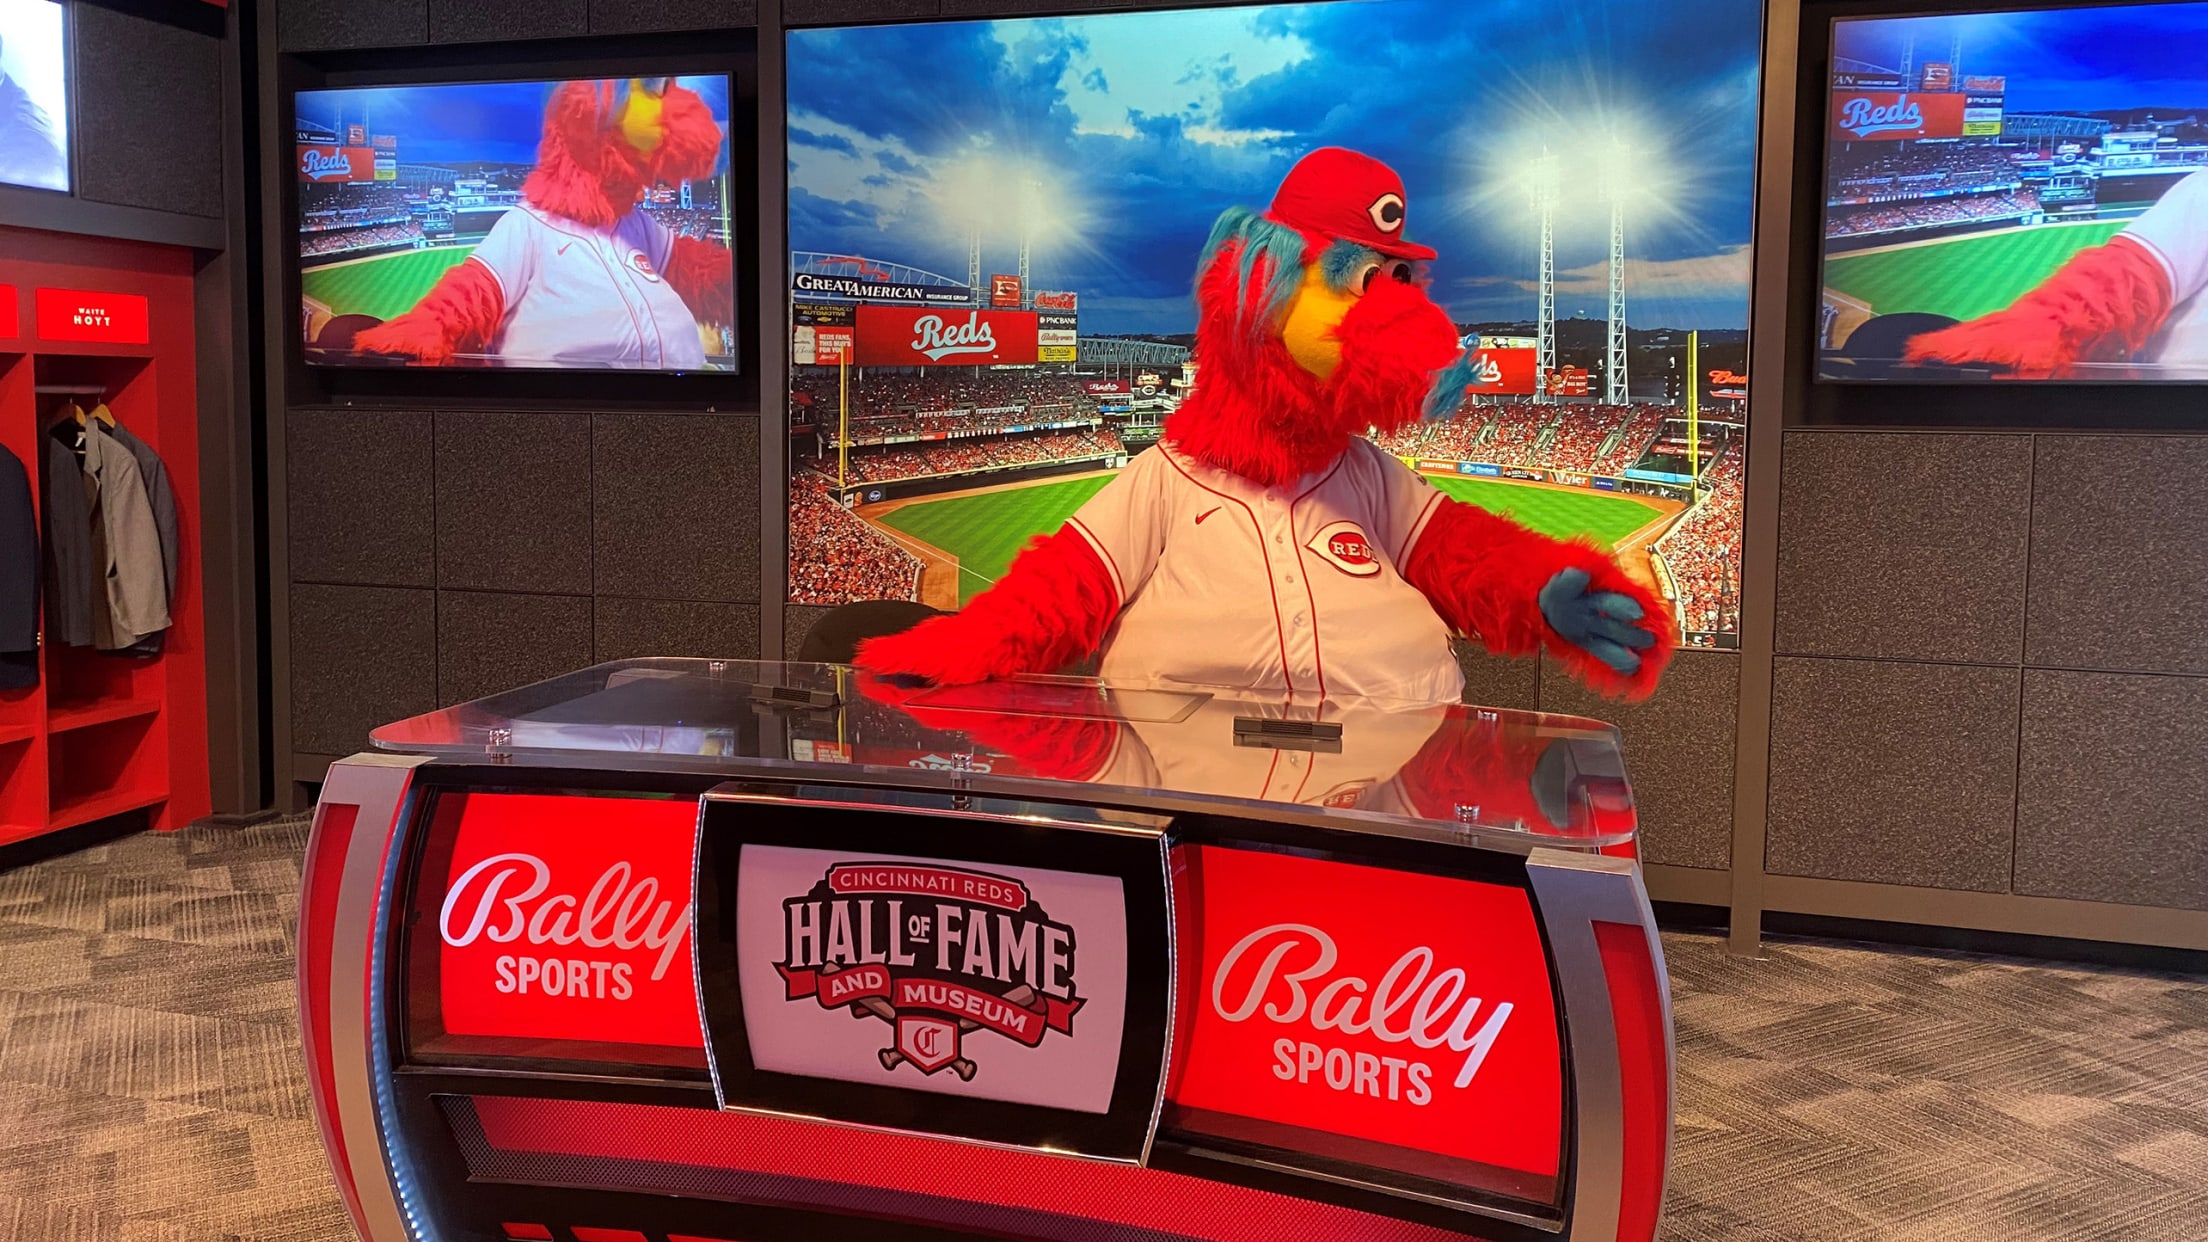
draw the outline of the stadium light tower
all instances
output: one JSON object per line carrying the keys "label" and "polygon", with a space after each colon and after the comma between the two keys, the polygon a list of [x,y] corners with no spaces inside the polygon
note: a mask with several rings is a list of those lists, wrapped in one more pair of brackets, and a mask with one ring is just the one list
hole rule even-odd
{"label": "stadium light tower", "polygon": [[1036,214],[1039,210],[1041,183],[1032,177],[1022,177],[1020,184],[1020,211],[1021,231],[1018,264],[1018,276],[1020,284],[1020,307],[1025,310],[1032,305],[1032,289],[1030,277],[1030,262]]}
{"label": "stadium light tower", "polygon": [[1623,143],[1612,145],[1602,181],[1610,209],[1609,251],[1609,301],[1605,374],[1605,403],[1612,405],[1627,404],[1628,372],[1624,278],[1624,247],[1625,201],[1632,189],[1631,152]]}
{"label": "stadium light tower", "polygon": [[1550,378],[1555,368],[1554,252],[1555,217],[1560,188],[1559,160],[1554,154],[1545,153],[1532,161],[1531,190],[1539,228],[1539,265],[1536,333],[1537,351],[1536,367],[1537,387],[1535,399],[1538,404],[1550,402]]}
{"label": "stadium light tower", "polygon": [[979,226],[977,222],[968,227],[968,282],[971,304],[977,308],[985,303],[985,292],[982,285],[981,266],[981,235]]}

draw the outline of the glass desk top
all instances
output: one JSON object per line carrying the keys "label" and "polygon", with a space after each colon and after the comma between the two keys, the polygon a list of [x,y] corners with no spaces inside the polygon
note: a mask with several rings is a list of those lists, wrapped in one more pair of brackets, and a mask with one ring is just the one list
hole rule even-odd
{"label": "glass desk top", "polygon": [[958,687],[900,687],[837,665],[649,657],[613,662],[380,727],[370,737],[379,750],[479,759],[494,756],[599,769],[665,766],[841,784],[878,777],[1020,799],[1107,800],[1114,790],[1136,805],[1290,804],[1350,829],[1373,825],[1536,836],[1581,849],[1624,844],[1636,832],[1634,807],[1615,727],[1585,718],[1468,706],[1277,695],[1195,686],[1116,685],[1084,678],[1038,677]]}

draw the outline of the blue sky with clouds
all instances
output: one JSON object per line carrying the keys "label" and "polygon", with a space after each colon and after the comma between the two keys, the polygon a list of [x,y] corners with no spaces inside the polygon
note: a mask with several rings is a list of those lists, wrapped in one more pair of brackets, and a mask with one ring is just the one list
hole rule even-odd
{"label": "blue sky with clouds", "polygon": [[[534,166],[543,126],[544,107],[557,82],[538,81],[335,89],[304,92],[297,97],[296,114],[301,121],[337,128],[350,123],[366,123],[373,133],[393,135],[398,141],[398,157],[405,162],[449,163],[482,161]],[[725,132],[728,121],[728,79],[724,76],[678,77],[678,83],[700,93]]]}
{"label": "blue sky with clouds", "polygon": [[984,272],[1015,270],[1020,233],[1031,230],[1034,284],[1080,291],[1085,331],[1182,332],[1194,326],[1187,290],[1210,222],[1228,205],[1262,207],[1293,160],[1318,145],[1351,145],[1392,163],[1406,180],[1410,234],[1442,251],[1433,268],[1435,294],[1462,320],[1532,318],[1538,241],[1526,174],[1543,150],[1562,160],[1557,256],[1559,317],[1605,314],[1607,207],[1599,192],[1606,167],[1619,167],[1627,206],[1628,320],[1636,327],[1740,328],[1745,325],[1760,11],[1753,0],[1615,0],[1339,0],[1333,3],[805,31],[789,35],[792,248],[865,256],[965,278],[967,227],[981,223]]}
{"label": "blue sky with clouds", "polygon": [[1961,74],[2007,77],[2006,105],[2013,110],[2118,110],[2151,106],[2208,111],[2208,4],[2188,3],[1842,22],[1835,30],[1835,52],[1870,66],[1893,69],[1901,64],[1907,40],[1915,38],[1915,64],[1947,60],[1959,39]]}

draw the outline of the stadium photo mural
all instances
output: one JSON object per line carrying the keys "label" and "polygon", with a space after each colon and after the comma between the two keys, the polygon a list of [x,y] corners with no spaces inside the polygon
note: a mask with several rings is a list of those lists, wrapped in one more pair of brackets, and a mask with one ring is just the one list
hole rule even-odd
{"label": "stadium photo mural", "polygon": [[309,364],[621,369],[681,372],[733,371],[738,363],[728,175],[729,78],[701,76],[374,87],[301,92],[295,102],[301,337]]}
{"label": "stadium photo mural", "polygon": [[1737,647],[1750,227],[1761,7],[1752,0],[1700,0],[1669,6],[1582,2],[1520,11],[1434,0],[1365,1],[796,31],[789,34],[790,602],[819,605],[895,597],[954,611],[994,584],[1026,543],[1052,532],[1172,429],[1172,414],[1204,383],[1192,283],[1216,221],[1232,207],[1262,214],[1297,161],[1329,146],[1365,152],[1401,176],[1402,202],[1375,205],[1374,227],[1399,229],[1410,258],[1379,273],[1418,284],[1456,325],[1468,394],[1453,414],[1367,437],[1443,493],[1552,536],[1592,541],[1668,611],[1688,646]]}
{"label": "stadium photo mural", "polygon": [[2208,381],[2208,128],[2208,3],[2185,3],[1835,21],[1827,147],[1819,378],[1830,381]]}

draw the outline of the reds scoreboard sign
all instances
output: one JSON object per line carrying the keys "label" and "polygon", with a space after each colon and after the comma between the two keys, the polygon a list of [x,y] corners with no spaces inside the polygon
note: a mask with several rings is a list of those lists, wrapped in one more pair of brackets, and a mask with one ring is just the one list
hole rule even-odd
{"label": "reds scoreboard sign", "polygon": [[1531,395],[1537,391],[1536,375],[1538,352],[1535,348],[1483,348],[1475,352],[1473,363],[1476,369],[1470,389],[1476,393],[1506,395]]}
{"label": "reds scoreboard sign", "polygon": [[1968,98],[1962,94],[1857,90],[1837,90],[1832,99],[1830,139],[1834,141],[1892,141],[1931,138],[1954,138],[1964,136]]}
{"label": "reds scoreboard sign", "polygon": [[299,144],[296,148],[297,170],[300,181],[310,183],[369,182],[376,180],[376,151],[364,145]]}
{"label": "reds scoreboard sign", "polygon": [[936,309],[862,305],[857,308],[855,363],[864,366],[915,366],[1029,364],[1037,361],[1038,327],[1035,313],[981,309]]}

